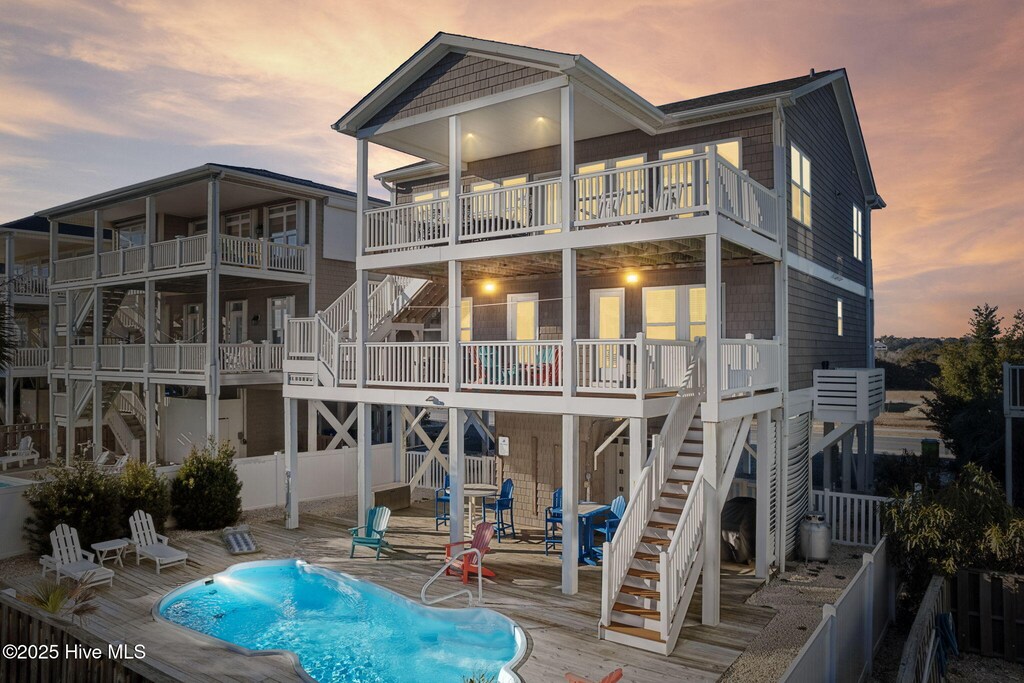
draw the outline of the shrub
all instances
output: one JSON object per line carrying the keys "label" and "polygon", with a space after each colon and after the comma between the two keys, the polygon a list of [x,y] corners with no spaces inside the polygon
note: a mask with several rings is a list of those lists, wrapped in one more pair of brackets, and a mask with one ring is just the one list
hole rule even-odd
{"label": "shrub", "polygon": [[24,532],[32,551],[37,554],[48,554],[52,551],[49,535],[59,524],[65,523],[77,530],[83,550],[93,543],[120,537],[127,520],[123,520],[118,478],[104,475],[89,461],[75,461],[70,467],[54,466],[47,469],[41,482],[29,488],[25,495],[32,509],[32,515],[26,520]]}
{"label": "shrub", "polygon": [[120,491],[123,527],[125,536],[130,536],[130,530],[127,519],[137,510],[142,510],[152,515],[157,531],[162,533],[171,510],[170,487],[166,479],[158,475],[154,467],[147,464],[129,460],[126,464],[122,474],[117,478],[120,484]]}
{"label": "shrub", "polygon": [[194,447],[178,471],[171,488],[172,512],[179,526],[187,529],[204,530],[218,529],[234,524],[241,515],[241,485],[233,464],[234,450],[227,442],[215,443],[211,441],[201,451]]}
{"label": "shrub", "polygon": [[55,616],[73,621],[76,619],[81,623],[87,615],[94,613],[97,609],[95,602],[96,595],[95,588],[87,586],[81,581],[68,585],[53,579],[43,579],[33,587],[23,601]]}

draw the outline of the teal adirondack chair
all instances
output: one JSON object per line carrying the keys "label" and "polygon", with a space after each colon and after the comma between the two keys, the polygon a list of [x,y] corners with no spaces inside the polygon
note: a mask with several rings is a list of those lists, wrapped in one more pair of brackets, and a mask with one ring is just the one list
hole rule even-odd
{"label": "teal adirondack chair", "polygon": [[367,514],[367,522],[365,526],[351,528],[352,542],[350,557],[354,557],[354,551],[357,546],[363,546],[375,549],[378,561],[381,548],[389,546],[384,537],[387,530],[392,510],[383,506],[378,506],[370,509]]}

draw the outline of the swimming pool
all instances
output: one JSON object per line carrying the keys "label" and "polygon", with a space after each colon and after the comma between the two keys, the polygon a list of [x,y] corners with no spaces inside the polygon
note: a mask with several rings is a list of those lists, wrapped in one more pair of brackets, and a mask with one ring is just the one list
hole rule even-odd
{"label": "swimming pool", "polygon": [[526,643],[522,630],[509,618],[486,608],[449,609],[424,606],[372,583],[293,559],[239,563],[209,578],[180,587],[166,596],[154,606],[154,616],[224,642],[227,646],[247,654],[287,651],[293,655],[299,674],[321,683],[422,683],[428,681],[461,683],[464,677],[482,674],[497,676],[500,682],[518,683],[510,668],[522,657]]}

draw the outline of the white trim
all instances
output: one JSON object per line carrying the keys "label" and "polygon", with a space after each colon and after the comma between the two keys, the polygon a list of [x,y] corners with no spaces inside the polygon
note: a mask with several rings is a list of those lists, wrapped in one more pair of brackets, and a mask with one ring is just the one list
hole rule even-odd
{"label": "white trim", "polygon": [[865,286],[842,276],[802,256],[790,251],[787,255],[787,262],[789,267],[797,271],[833,285],[858,296],[867,297],[867,290]]}

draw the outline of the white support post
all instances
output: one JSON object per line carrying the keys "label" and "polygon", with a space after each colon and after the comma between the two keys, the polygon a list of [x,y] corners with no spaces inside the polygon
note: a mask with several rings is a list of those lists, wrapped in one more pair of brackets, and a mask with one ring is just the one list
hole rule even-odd
{"label": "white support post", "polygon": [[299,520],[299,495],[297,486],[298,474],[298,445],[297,422],[297,409],[298,399],[290,398],[284,398],[284,439],[286,478],[286,513],[285,528],[290,529],[298,528]]}
{"label": "white support post", "polygon": [[14,378],[10,369],[6,369],[4,379],[4,391],[5,395],[4,402],[4,425],[12,425],[15,423],[14,410]]}
{"label": "white support post", "polygon": [[857,445],[856,452],[856,460],[857,464],[856,471],[856,491],[864,493],[869,493],[871,481],[867,478],[867,469],[868,457],[866,449],[866,440],[867,424],[860,424],[855,428]]}
{"label": "white support post", "polygon": [[[449,157],[448,161],[449,177],[449,237],[451,246],[459,243],[459,234],[461,227],[461,221],[459,217],[459,205],[461,186],[461,145],[462,139],[461,120],[458,115],[449,116],[449,134],[448,145]],[[456,315],[459,309],[455,309]]]}
{"label": "white support post", "polygon": [[156,404],[159,394],[156,386],[147,379],[144,384],[145,418],[146,422],[145,427],[146,440],[145,444],[146,460],[147,464],[155,464],[157,460]]}
{"label": "white support post", "polygon": [[358,526],[364,526],[367,522],[367,514],[373,503],[372,482],[372,441],[371,437],[372,403],[359,402],[357,406],[357,484],[358,514]]}
{"label": "white support post", "polygon": [[94,233],[94,275],[97,279],[101,276],[100,261],[100,255],[103,250],[103,228],[102,211],[96,209],[93,213]]}
{"label": "white support post", "polygon": [[465,413],[460,409],[450,407],[448,411],[449,475],[450,518],[449,522],[450,534],[450,542],[454,543],[463,541],[465,532],[464,523],[465,518],[464,509],[464,488],[466,479],[465,440]]}
{"label": "white support post", "polygon": [[206,407],[208,438],[219,442],[219,393],[220,383],[219,360],[220,316],[219,276],[220,256],[219,226],[220,206],[220,182],[218,178],[211,178],[208,182],[207,224],[208,244],[208,261],[206,309],[207,315],[207,351],[208,359]]}
{"label": "white support post", "polygon": [[562,506],[564,523],[562,533],[562,594],[575,595],[578,591],[579,540],[578,517],[580,453],[580,441],[579,432],[580,420],[578,415],[562,414],[562,425],[561,451],[562,459],[562,487],[563,491]]}
{"label": "white support post", "polygon": [[628,465],[629,497],[631,498],[636,487],[639,474],[644,465],[647,455],[647,418],[631,418],[629,420],[629,458]]}
{"label": "white support post", "polygon": [[563,396],[570,398],[576,394],[576,388],[574,345],[574,341],[576,334],[576,306],[577,296],[576,253],[572,248],[562,249],[562,347],[560,375],[563,385]]}
{"label": "white support post", "polygon": [[449,359],[448,357],[449,388],[452,393],[457,392],[461,381],[460,371],[461,367],[459,350],[461,315],[461,294],[462,288],[461,263],[451,259],[448,263],[447,338]]}
{"label": "white support post", "polygon": [[[721,561],[719,549],[721,534],[721,508],[718,495],[719,449],[719,423],[709,423],[705,421],[703,451],[704,484],[704,513],[705,517],[702,589],[702,624],[712,626],[718,626],[720,618],[720,571]],[[708,375],[710,381],[710,367]]]}
{"label": "white support post", "polygon": [[93,458],[98,457],[103,449],[103,408],[102,387],[103,383],[96,377],[93,382],[92,413],[92,424]]}
{"label": "white support post", "polygon": [[850,431],[842,438],[842,489],[844,493],[850,493],[852,489],[853,442],[854,432]]}
{"label": "white support post", "polygon": [[393,463],[393,481],[405,483],[401,473],[404,451],[404,421],[402,416],[401,407],[397,405],[390,406],[391,430],[391,436]]}
{"label": "white support post", "polygon": [[95,378],[100,368],[100,347],[105,332],[103,322],[103,287],[95,286],[93,293],[93,328],[92,332],[93,350],[93,400],[92,424],[93,458],[98,457],[102,450],[102,429],[103,419],[102,382]]}
{"label": "white support post", "polygon": [[368,272],[364,270],[356,270],[356,322],[355,339],[356,343],[355,366],[355,385],[360,388],[364,387],[366,378],[366,344],[369,340],[369,329],[368,308],[367,304],[369,293]]}
{"label": "white support post", "polygon": [[[5,236],[5,252],[6,300],[4,304],[7,310],[7,321],[14,321],[14,281],[16,276],[15,269],[15,250],[14,233],[8,232]],[[7,367],[4,372],[5,397],[4,410],[4,425],[14,425],[14,380],[11,368]]]}
{"label": "white support post", "polygon": [[153,370],[153,346],[156,342],[155,328],[156,324],[156,303],[155,284],[152,279],[146,279],[144,287],[144,361],[143,368],[146,378]]}
{"label": "white support post", "polygon": [[306,443],[307,452],[316,452],[318,449],[318,426],[319,422],[317,409],[311,401],[307,401],[307,445]]}
{"label": "white support post", "polygon": [[764,411],[757,414],[757,420],[755,437],[756,443],[756,495],[755,574],[757,578],[767,579],[769,571],[768,550],[768,540],[770,520],[770,474],[776,455],[775,449],[776,445],[772,432],[771,411]]}
{"label": "white support post", "polygon": [[144,255],[144,269],[146,273],[152,272],[152,245],[155,241],[156,229],[156,197],[152,195],[146,197],[145,204]]}
{"label": "white support post", "polygon": [[560,89],[560,126],[561,174],[561,215],[562,233],[568,233],[571,229],[575,203],[573,176],[575,172],[574,142],[575,138],[574,127],[574,85],[570,83]]}
{"label": "white support post", "polygon": [[356,140],[356,254],[357,258],[364,255],[365,233],[365,215],[368,205],[368,142],[364,137]]}
{"label": "white support post", "polygon": [[319,201],[311,198],[307,203],[306,241],[307,247],[306,272],[309,277],[309,283],[307,289],[308,298],[307,315],[311,316],[317,311],[316,298],[316,265],[320,251],[318,241]]}
{"label": "white support post", "polygon": [[[721,262],[721,237],[716,233],[705,236],[706,249],[705,254],[706,337],[706,396],[702,418],[705,422],[717,422],[721,392],[721,372],[720,368],[721,354],[721,285],[722,281]],[[711,146],[711,158],[714,162],[714,146]],[[714,188],[715,183],[711,182],[709,187]]]}
{"label": "white support post", "polygon": [[[822,462],[823,480],[823,488],[832,489],[834,485],[833,466],[833,446],[829,446],[822,450],[823,464]],[[834,423],[830,422],[823,422],[823,435],[828,435],[835,427]],[[810,427],[813,431],[813,422]],[[812,459],[814,454],[811,454]]]}
{"label": "white support post", "polygon": [[[55,412],[55,404],[56,400],[54,389],[56,385],[53,360],[53,354],[57,344],[56,321],[56,297],[52,290],[55,271],[55,264],[59,256],[59,223],[55,220],[49,220],[49,250],[48,291],[50,292],[48,306],[48,347],[50,354],[48,365],[48,385],[49,445],[50,449],[49,456],[52,462],[56,460],[57,450],[58,430]],[[66,315],[71,309],[65,304]],[[64,300],[67,302],[67,293]]]}
{"label": "white support post", "polygon": [[782,412],[778,419],[776,448],[777,466],[776,537],[776,556],[780,571],[785,571],[785,515],[786,491],[785,481],[789,450],[789,418],[793,417],[789,408],[789,346],[788,285],[789,281],[788,262],[788,232],[786,228],[788,217],[787,193],[788,189],[787,174],[788,170],[785,114],[781,100],[777,100],[772,112],[773,122],[773,188],[776,198],[777,224],[781,226],[778,238],[782,258],[774,264],[775,335],[780,339],[780,389],[783,395]]}

